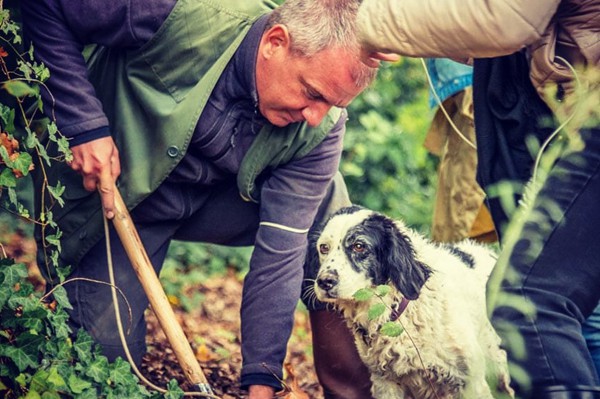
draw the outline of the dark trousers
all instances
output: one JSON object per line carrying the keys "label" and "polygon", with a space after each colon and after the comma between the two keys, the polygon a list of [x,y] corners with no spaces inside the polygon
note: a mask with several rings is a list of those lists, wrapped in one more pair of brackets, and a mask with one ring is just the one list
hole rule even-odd
{"label": "dark trousers", "polygon": [[[259,205],[241,200],[235,179],[210,188],[185,184],[166,183],[134,209],[131,214],[142,242],[157,273],[161,270],[171,239],[210,243],[232,246],[253,246],[259,223]],[[101,344],[103,353],[111,360],[124,354],[118,333],[113,302],[109,286],[90,281],[78,280],[65,285],[73,308],[70,323],[74,329],[83,328],[91,334],[95,341]],[[126,298],[127,302],[119,295],[119,308],[125,330],[131,330],[126,339],[135,362],[139,365],[146,350],[145,342],[146,326],[144,315],[149,303],[116,233],[111,226],[110,231],[110,241],[116,284]],[[78,277],[105,282],[109,282],[105,240],[96,244],[82,260],[70,277]],[[317,213],[316,220],[324,219],[341,207],[350,205],[346,187],[339,172],[334,179]],[[127,310],[131,308],[131,320]]]}
{"label": "dark trousers", "polygon": [[[130,213],[155,271],[159,273],[172,239],[231,245],[235,246],[252,245],[258,226],[258,205],[242,201],[234,181],[210,188],[183,184],[164,184]],[[113,304],[109,285],[80,280],[64,285],[74,308],[71,312],[71,324],[76,329],[82,327],[91,334],[95,341],[101,344],[103,353],[111,360],[124,354],[118,333]],[[149,303],[117,234],[110,223],[110,243],[116,284],[128,301],[118,294],[121,317],[125,330],[131,329],[126,340],[136,363],[140,364],[146,349],[145,344],[146,327],[144,313]],[[105,241],[103,239],[87,253],[71,276],[109,282]],[[127,310],[131,308],[131,320]]]}
{"label": "dark trousers", "polygon": [[[493,314],[492,321],[508,350],[509,360],[523,368],[530,378],[534,389],[554,385],[574,386],[579,385],[596,386],[600,383],[584,338],[582,334],[582,323],[592,313],[600,298],[600,139],[600,128],[581,131],[586,145],[584,150],[564,156],[553,168],[536,201],[533,210],[529,215],[509,260],[509,270],[504,274],[503,292],[514,295],[522,301],[528,301],[535,306],[534,314],[524,314],[505,296],[500,296]],[[528,397],[527,389],[523,387],[517,390],[519,397]]]}

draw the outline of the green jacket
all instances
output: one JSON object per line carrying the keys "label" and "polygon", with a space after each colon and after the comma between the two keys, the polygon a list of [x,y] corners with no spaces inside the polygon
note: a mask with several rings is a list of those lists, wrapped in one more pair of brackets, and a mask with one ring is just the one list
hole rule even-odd
{"label": "green jacket", "polygon": [[[255,20],[272,9],[275,5],[267,0],[257,2],[226,0],[216,3],[209,0],[179,0],[173,11],[152,39],[141,48],[133,51],[125,51],[99,47],[94,50],[89,59],[90,78],[104,107],[117,146],[120,150],[122,172],[118,182],[119,189],[129,209],[133,208],[160,185],[184,156],[198,120],[211,92],[225,68]],[[61,162],[48,169],[48,181],[53,185],[58,179],[66,188],[64,195],[65,206],[53,208],[54,218],[62,231],[60,263],[64,265],[75,265],[103,236],[102,210],[99,195],[84,190],[81,177]],[[332,109],[319,127],[311,128],[304,123],[281,128],[268,124],[260,132],[243,160],[238,177],[238,187],[243,198],[258,201],[260,192],[255,183],[256,177],[264,170],[303,156],[320,143],[340,117],[340,109]],[[57,281],[52,267],[40,267],[45,277]],[[39,251],[38,264],[47,264],[43,251]],[[39,244],[42,232],[36,231]]]}

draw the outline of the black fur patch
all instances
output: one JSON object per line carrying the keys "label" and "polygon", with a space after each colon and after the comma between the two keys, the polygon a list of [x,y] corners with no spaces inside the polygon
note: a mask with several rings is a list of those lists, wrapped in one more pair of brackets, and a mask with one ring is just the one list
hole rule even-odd
{"label": "black fur patch", "polygon": [[459,258],[467,267],[472,269],[475,268],[475,260],[473,256],[463,251],[457,247],[452,245],[445,245],[445,248],[453,255]]}
{"label": "black fur patch", "polygon": [[[349,258],[353,267],[358,271],[363,270],[367,272],[373,284],[378,285],[391,281],[406,298],[412,300],[418,298],[421,289],[432,272],[428,266],[417,260],[410,239],[397,228],[393,220],[379,213],[374,213],[349,231],[344,242],[346,254]],[[358,253],[352,248],[357,243],[363,245],[363,251]]]}

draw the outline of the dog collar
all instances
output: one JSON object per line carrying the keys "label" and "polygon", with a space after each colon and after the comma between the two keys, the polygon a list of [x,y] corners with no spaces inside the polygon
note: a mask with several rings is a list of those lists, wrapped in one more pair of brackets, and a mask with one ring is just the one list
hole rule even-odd
{"label": "dog collar", "polygon": [[392,311],[390,315],[390,321],[395,321],[400,317],[407,307],[410,301],[404,297],[402,297],[401,301],[398,303],[394,303],[392,306]]}

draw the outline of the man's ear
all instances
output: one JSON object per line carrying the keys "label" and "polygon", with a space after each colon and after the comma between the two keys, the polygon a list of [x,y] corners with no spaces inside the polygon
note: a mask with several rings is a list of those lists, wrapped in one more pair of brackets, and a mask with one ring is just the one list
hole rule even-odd
{"label": "man's ear", "polygon": [[262,53],[265,58],[269,58],[281,50],[288,51],[291,44],[291,41],[288,29],[285,25],[277,24],[270,28],[265,32],[263,34],[261,41],[261,49]]}

